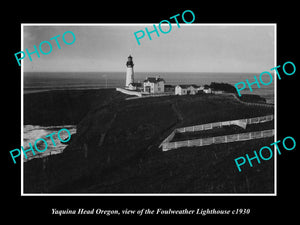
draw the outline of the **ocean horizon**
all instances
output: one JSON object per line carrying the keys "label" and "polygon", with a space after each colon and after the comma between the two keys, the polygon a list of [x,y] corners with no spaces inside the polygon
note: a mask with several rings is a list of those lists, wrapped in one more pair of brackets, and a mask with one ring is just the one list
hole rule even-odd
{"label": "ocean horizon", "polygon": [[[98,89],[124,87],[126,72],[24,72],[24,94],[54,90],[73,90]],[[167,84],[173,85],[184,84],[195,84],[200,85],[209,84],[212,82],[221,82],[228,83],[232,85],[244,81],[248,78],[249,82],[254,81],[253,75],[259,76],[259,74],[253,73],[227,73],[219,72],[221,73],[198,72],[136,72],[134,75],[135,82],[143,82],[148,77],[152,77],[159,76],[165,80]],[[253,92],[250,92],[249,88],[242,90],[240,94],[257,94],[266,99],[268,103],[274,103],[275,90],[274,80],[270,85],[266,86],[262,85],[260,89],[255,85],[252,86]]]}

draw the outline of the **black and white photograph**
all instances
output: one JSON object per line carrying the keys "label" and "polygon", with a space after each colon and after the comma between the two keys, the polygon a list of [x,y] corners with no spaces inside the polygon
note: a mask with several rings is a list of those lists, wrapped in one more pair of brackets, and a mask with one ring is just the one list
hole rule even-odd
{"label": "black and white photograph", "polygon": [[237,220],[241,223],[247,221],[272,223],[277,220],[294,221],[300,211],[297,205],[298,187],[297,183],[298,161],[297,140],[299,107],[297,107],[298,86],[297,79],[297,7],[291,3],[231,2],[199,2],[195,4],[140,2],[127,1],[119,2],[87,2],[33,3],[35,2],[6,3],[5,11],[2,15],[2,114],[3,172],[3,220],[21,218],[23,222],[38,223],[46,221],[50,223],[111,223],[115,219],[122,219],[123,224],[132,219],[172,223],[172,219],[186,223],[192,219],[200,224]]}
{"label": "black and white photograph", "polygon": [[[276,195],[276,161],[269,151],[258,152],[260,148],[275,142],[276,74],[271,68],[276,67],[276,24],[186,24],[166,23],[157,25],[151,24],[22,24],[22,52],[18,56],[22,69],[22,107],[22,136],[24,157],[22,157],[22,195],[63,195],[72,194],[111,195]],[[254,150],[261,154],[255,158]],[[291,70],[291,65],[286,65],[287,70]]]}

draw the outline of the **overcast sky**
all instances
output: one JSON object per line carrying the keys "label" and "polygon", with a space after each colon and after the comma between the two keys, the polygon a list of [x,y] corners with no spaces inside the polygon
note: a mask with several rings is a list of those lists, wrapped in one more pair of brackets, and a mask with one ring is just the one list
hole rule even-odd
{"label": "overcast sky", "polygon": [[[53,47],[52,52],[48,55],[41,55],[39,59],[36,54],[32,55],[32,62],[26,57],[23,62],[25,72],[40,71],[54,72],[59,71],[86,72],[116,71],[121,72],[126,70],[127,55],[132,54],[136,72],[255,72],[259,73],[274,67],[274,25],[249,26],[235,25],[220,25],[182,24],[179,29],[175,22],[170,33],[166,34],[161,33],[159,38],[152,32],[152,40],[148,39],[147,35],[140,41],[142,45],[138,45],[133,33],[148,27],[149,31],[153,29],[153,24],[141,25],[79,26],[74,25],[64,26],[40,26],[24,25],[24,51],[27,47],[29,52],[34,51],[33,45],[39,46],[40,42],[47,41],[54,36],[61,35],[66,31],[72,31],[76,37],[76,41],[71,45],[64,44],[61,37],[57,38],[62,49],[58,49],[55,40],[50,41]],[[67,41],[72,41],[71,34],[66,34]],[[43,44],[44,50],[45,52],[48,44]]]}

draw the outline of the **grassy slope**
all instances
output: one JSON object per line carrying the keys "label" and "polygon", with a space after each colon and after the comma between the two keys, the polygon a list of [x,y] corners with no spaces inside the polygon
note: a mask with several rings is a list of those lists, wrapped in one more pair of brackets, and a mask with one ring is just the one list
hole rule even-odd
{"label": "grassy slope", "polygon": [[86,114],[89,110],[96,107],[106,103],[112,97],[118,94],[114,90],[110,89],[104,89],[100,91],[98,90],[77,90],[63,91],[65,90],[50,91],[38,93],[33,93],[24,95],[24,124],[37,125],[42,125],[46,126],[50,125],[76,125]]}
{"label": "grassy slope", "polygon": [[[25,164],[25,192],[112,192],[173,192],[273,192],[273,164],[271,160],[251,168],[245,168],[245,172],[239,173],[235,167],[233,159],[262,146],[267,145],[273,142],[271,138],[258,140],[210,146],[199,148],[184,148],[167,152],[161,152],[157,145],[176,127],[247,117],[253,117],[273,113],[271,108],[248,106],[242,105],[229,97],[209,95],[203,96],[174,96],[123,101],[124,96],[111,90],[98,90],[73,93],[57,92],[53,95],[45,95],[43,101],[49,102],[47,106],[43,107],[37,112],[31,110],[39,106],[40,96],[25,101],[25,120],[29,124],[38,117],[34,114],[43,115],[44,121],[38,120],[36,124],[52,121],[63,124],[72,121],[78,124],[78,131],[76,136],[72,137],[72,141],[63,154],[54,156],[49,159],[46,170],[41,170],[41,159],[32,160]],[[58,102],[67,98],[73,99],[63,104]],[[88,153],[87,159],[84,156],[84,148]],[[32,114],[30,118],[26,118],[29,112]],[[60,110],[59,105],[65,107]],[[101,136],[105,137],[102,143]],[[61,111],[58,117],[57,111]]]}

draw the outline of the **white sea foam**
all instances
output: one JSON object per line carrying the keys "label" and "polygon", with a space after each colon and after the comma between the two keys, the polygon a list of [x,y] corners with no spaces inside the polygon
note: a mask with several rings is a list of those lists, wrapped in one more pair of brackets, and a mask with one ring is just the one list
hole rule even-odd
{"label": "white sea foam", "polygon": [[[32,151],[28,151],[26,154],[27,156],[27,160],[24,155],[24,160],[25,162],[34,158],[39,158],[44,157],[49,155],[58,154],[62,152],[65,149],[66,145],[60,142],[60,141],[57,136],[57,133],[60,129],[65,128],[69,130],[71,134],[71,135],[75,133],[76,133],[76,125],[50,126],[28,125],[24,125],[23,145],[24,149],[29,149],[29,144],[30,142],[35,151],[35,155],[33,155]],[[47,148],[48,149],[43,152],[39,152],[35,150],[35,146],[34,145],[35,141],[40,138],[41,138],[47,141]],[[43,141],[39,140],[36,144],[37,148],[41,150],[45,149],[45,145]],[[68,138],[68,136],[67,132],[62,131],[60,134],[61,139],[63,140],[67,138]],[[56,134],[52,136],[56,146],[54,146],[52,142],[50,137],[44,137],[54,132],[56,133]]]}

